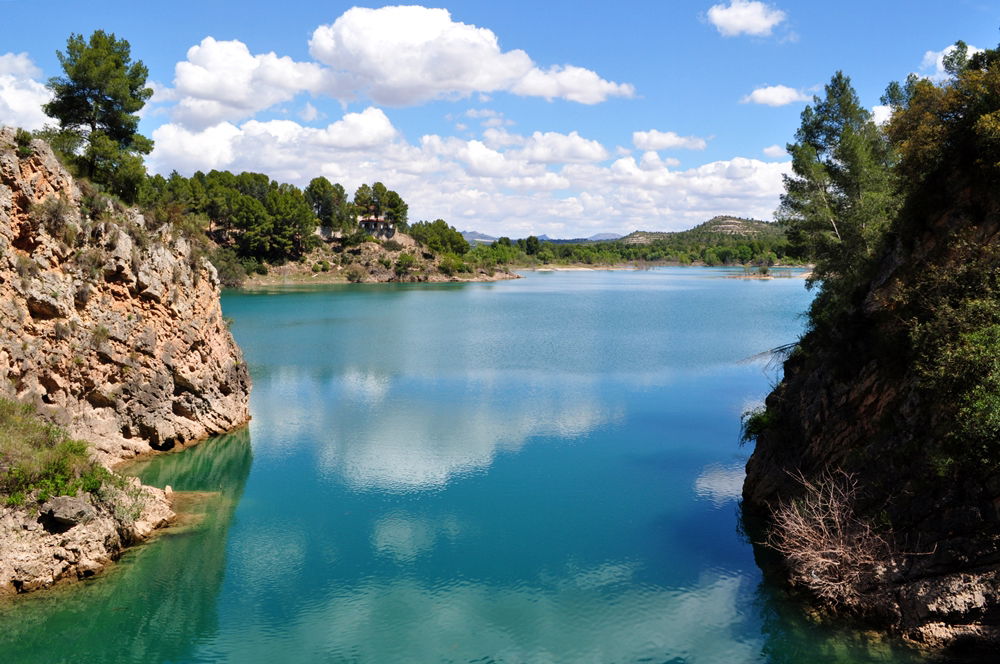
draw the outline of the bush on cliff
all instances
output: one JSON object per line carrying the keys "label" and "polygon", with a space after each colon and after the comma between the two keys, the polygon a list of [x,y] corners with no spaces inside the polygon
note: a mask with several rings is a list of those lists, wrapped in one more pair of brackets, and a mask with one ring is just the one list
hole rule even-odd
{"label": "bush on cliff", "polygon": [[86,443],[70,439],[62,429],[39,420],[31,406],[0,398],[0,498],[10,505],[24,504],[29,499],[43,501],[54,495],[74,495],[81,490],[90,492],[99,490],[102,484],[110,475],[108,471],[91,460]]}

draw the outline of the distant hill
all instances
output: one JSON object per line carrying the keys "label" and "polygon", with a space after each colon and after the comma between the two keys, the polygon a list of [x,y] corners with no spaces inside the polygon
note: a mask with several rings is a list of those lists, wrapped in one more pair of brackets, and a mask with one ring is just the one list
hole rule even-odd
{"label": "distant hill", "polygon": [[727,216],[717,216],[686,231],[668,232],[636,231],[622,238],[621,242],[625,244],[640,245],[649,244],[659,240],[702,239],[708,239],[712,237],[727,236],[748,238],[783,235],[784,231],[778,224],[759,220]]}
{"label": "distant hill", "polygon": [[496,241],[496,237],[491,236],[475,231],[461,231],[460,233],[463,237],[470,245],[483,244],[491,244]]}
{"label": "distant hill", "polygon": [[543,242],[547,242],[555,244],[580,244],[598,242],[616,241],[623,237],[622,235],[613,233],[599,233],[586,238],[579,238],[563,239],[551,238],[546,235],[541,235],[537,238]]}
{"label": "distant hill", "polygon": [[[540,241],[545,242],[550,242],[556,244],[577,244],[591,242],[597,242],[614,241],[622,238],[622,235],[613,233],[599,233],[586,238],[561,239],[551,238],[545,234],[537,236]],[[476,231],[460,231],[461,235],[472,245],[481,244],[493,244],[498,238]]]}

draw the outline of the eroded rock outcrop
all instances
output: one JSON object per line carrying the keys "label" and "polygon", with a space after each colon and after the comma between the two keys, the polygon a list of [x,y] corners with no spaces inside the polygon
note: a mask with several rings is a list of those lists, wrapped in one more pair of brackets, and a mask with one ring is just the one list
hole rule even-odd
{"label": "eroded rock outcrop", "polygon": [[[126,547],[148,538],[155,530],[168,524],[174,517],[168,497],[162,490],[140,484],[138,479],[133,478],[122,488],[108,488],[106,500],[96,500],[88,493],[74,498],[58,497],[60,506],[41,511],[8,507],[0,509],[0,595],[29,592],[50,587],[61,581],[89,578],[118,558]],[[53,509],[61,510],[53,515]]]}
{"label": "eroded rock outcrop", "polygon": [[[45,144],[36,140],[18,150],[13,129],[0,128],[0,396],[35,405],[39,415],[92,445],[94,457],[108,467],[147,452],[165,450],[237,428],[248,420],[249,373],[221,313],[217,273],[193,243],[168,226],[155,227],[135,210],[121,208],[101,196],[82,192]],[[134,480],[121,487],[104,486],[101,497],[89,494],[38,508],[0,506],[0,593],[23,592],[49,586],[62,579],[88,577],[119,556],[124,547],[145,538],[174,517],[167,494]]]}
{"label": "eroded rock outcrop", "polygon": [[34,140],[30,157],[18,158],[11,129],[0,131],[0,393],[37,405],[38,412],[75,436],[93,442],[102,460],[111,463],[153,450],[163,450],[235,428],[248,420],[249,376],[241,354],[222,317],[216,271],[188,242],[166,226],[153,229],[137,211],[110,208],[81,213],[81,193],[44,143]]}

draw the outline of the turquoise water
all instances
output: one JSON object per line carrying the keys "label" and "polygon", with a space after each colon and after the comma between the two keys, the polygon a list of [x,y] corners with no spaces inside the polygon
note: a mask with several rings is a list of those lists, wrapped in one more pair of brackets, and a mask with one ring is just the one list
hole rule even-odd
{"label": "turquoise water", "polygon": [[749,542],[739,532],[737,508],[747,450],[738,445],[740,413],[760,402],[776,375],[759,353],[797,339],[810,297],[801,279],[739,280],[718,269],[667,268],[648,271],[533,273],[521,280],[491,284],[332,286],[293,291],[226,294],[222,304],[253,373],[252,422],[246,430],[135,466],[145,481],[189,492],[186,524],[128,555],[109,575],[0,607],[0,652],[15,662],[691,662],[906,662],[903,655],[854,633],[815,626],[762,582]]}

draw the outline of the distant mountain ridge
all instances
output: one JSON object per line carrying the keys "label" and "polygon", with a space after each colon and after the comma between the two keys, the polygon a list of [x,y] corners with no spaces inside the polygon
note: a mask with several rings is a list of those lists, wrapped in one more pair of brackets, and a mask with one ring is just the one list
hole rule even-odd
{"label": "distant mountain ridge", "polygon": [[756,236],[767,236],[782,235],[784,231],[781,226],[773,222],[769,222],[748,218],[720,215],[713,218],[688,230],[671,232],[641,231],[635,231],[620,239],[624,244],[643,245],[662,240],[688,238],[693,239],[714,236],[728,236],[752,238]]}
{"label": "distant mountain ridge", "polygon": [[460,233],[463,237],[470,245],[483,244],[491,244],[497,240],[498,238],[476,231],[460,231]]}
{"label": "distant mountain ridge", "polygon": [[[537,236],[540,241],[556,244],[577,244],[603,242],[620,242],[633,245],[644,245],[663,240],[680,239],[703,239],[715,236],[728,236],[746,238],[781,235],[785,232],[778,223],[727,215],[719,215],[687,230],[679,231],[645,231],[637,230],[625,236],[611,232],[598,233],[585,238],[572,238],[566,239],[552,238],[545,234]],[[491,244],[499,238],[476,231],[461,231],[461,235],[472,245],[481,244]]]}
{"label": "distant mountain ridge", "polygon": [[[586,238],[561,239],[551,238],[545,234],[537,236],[540,241],[545,242],[550,242],[556,244],[565,244],[608,241],[615,241],[621,239],[622,235],[614,233],[604,232],[606,233],[598,233]],[[472,245],[479,244],[490,244],[496,241],[498,238],[476,231],[460,231],[461,235]]]}

